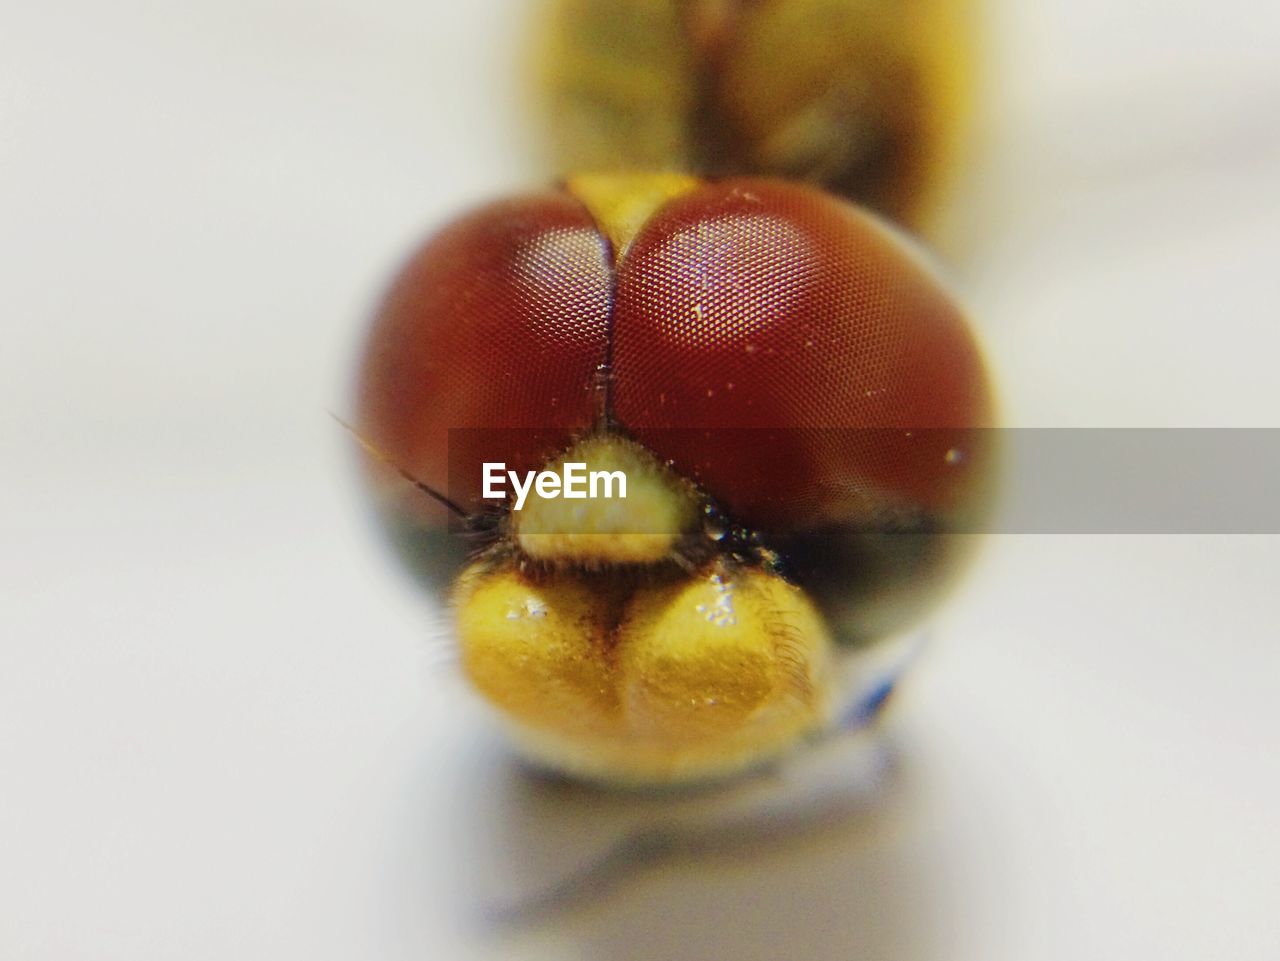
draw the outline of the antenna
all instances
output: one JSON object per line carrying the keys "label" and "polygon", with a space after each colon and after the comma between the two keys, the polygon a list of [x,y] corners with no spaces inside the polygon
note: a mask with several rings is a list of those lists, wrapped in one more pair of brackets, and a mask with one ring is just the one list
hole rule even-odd
{"label": "antenna", "polygon": [[396,471],[398,475],[417,489],[445,507],[457,516],[464,519],[469,517],[468,513],[444,495],[417,479],[397,464],[383,451],[359,433],[353,426],[333,412],[328,410],[329,415],[355,439],[367,453]]}

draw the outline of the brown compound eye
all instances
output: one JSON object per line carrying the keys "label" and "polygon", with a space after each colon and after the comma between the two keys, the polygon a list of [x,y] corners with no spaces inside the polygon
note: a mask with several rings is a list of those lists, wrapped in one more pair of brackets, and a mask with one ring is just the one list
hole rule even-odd
{"label": "brown compound eye", "polygon": [[767,532],[831,523],[872,524],[889,509],[945,514],[960,509],[977,463],[966,455],[991,413],[981,360],[961,314],[904,244],[878,221],[817,191],[772,181],[730,180],[700,188],[672,201],[646,223],[621,261],[613,323],[613,414],[637,438],[702,486],[740,521]]}
{"label": "brown compound eye", "polygon": [[[465,216],[436,234],[408,260],[384,301],[369,336],[357,390],[360,433],[398,467],[473,513],[481,507],[481,462],[501,461],[518,470],[535,469],[596,420],[603,399],[596,387],[599,367],[605,361],[613,276],[606,244],[585,207],[563,192],[550,193],[495,203]],[[405,512],[440,521],[441,508],[405,487],[392,471],[374,464],[376,476]],[[450,477],[450,457],[459,469]]]}
{"label": "brown compound eye", "polygon": [[[359,430],[397,467],[450,498],[466,514],[482,508],[483,463],[499,462],[520,473],[544,467],[586,434],[610,431],[637,441],[707,496],[727,523],[756,534],[779,556],[779,569],[822,604],[839,636],[855,639],[895,629],[925,609],[953,566],[951,541],[941,533],[974,524],[987,500],[991,403],[979,352],[960,313],[910,247],[871,215],[819,191],[778,181],[739,178],[710,183],[672,176],[574,178],[564,190],[490,205],[449,225],[412,257],[391,289],[370,335],[359,387]],[[466,549],[443,533],[443,510],[384,469],[374,468],[395,502],[389,516],[423,522],[432,539],[411,548],[446,579],[465,561]]]}

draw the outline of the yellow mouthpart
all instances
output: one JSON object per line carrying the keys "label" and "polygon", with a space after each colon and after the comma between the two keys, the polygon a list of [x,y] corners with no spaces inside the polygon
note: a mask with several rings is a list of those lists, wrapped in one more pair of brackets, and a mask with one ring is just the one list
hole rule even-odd
{"label": "yellow mouthpart", "polygon": [[674,783],[729,774],[777,755],[826,718],[829,682],[829,637],[821,617],[801,591],[775,575],[756,568],[732,570],[722,561],[665,583],[620,588],[616,581],[560,568],[536,578],[513,562],[495,569],[479,561],[461,577],[454,596],[463,667],[477,689],[511,721],[518,741],[537,759],[581,775],[617,783],[648,784]]}

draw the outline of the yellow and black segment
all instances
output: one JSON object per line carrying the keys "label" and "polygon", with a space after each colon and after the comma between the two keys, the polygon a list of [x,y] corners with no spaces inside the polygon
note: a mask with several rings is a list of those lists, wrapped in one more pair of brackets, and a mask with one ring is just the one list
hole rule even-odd
{"label": "yellow and black segment", "polygon": [[538,116],[556,170],[669,170],[711,175],[767,175],[816,184],[863,204],[913,229],[927,228],[939,195],[960,162],[974,102],[975,9],[970,0],[551,0],[542,9],[534,69],[542,99]]}

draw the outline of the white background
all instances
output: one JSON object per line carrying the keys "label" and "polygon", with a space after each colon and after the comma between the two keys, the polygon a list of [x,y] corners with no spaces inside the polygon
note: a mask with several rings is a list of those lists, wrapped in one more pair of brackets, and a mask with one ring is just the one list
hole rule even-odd
{"label": "white background", "polygon": [[[325,413],[344,410],[360,327],[393,265],[430,225],[480,199],[536,183],[515,55],[529,10],[523,4],[202,0],[185,3],[6,2],[0,23],[0,957],[18,959],[636,958],[1273,959],[1280,955],[1277,600],[1277,537],[996,537],[934,629],[934,642],[893,714],[894,771],[878,798],[786,836],[700,840],[700,829],[674,829],[675,850],[511,923],[495,923],[494,907],[529,901],[642,825],[684,815],[686,802],[616,799],[525,781],[451,671],[439,613],[394,567],[364,517],[347,440]],[[1138,4],[1002,1],[994,8],[983,151],[959,193],[945,248],[987,343],[1010,423],[1033,426],[1280,426],[1280,6],[1249,0]]]}

